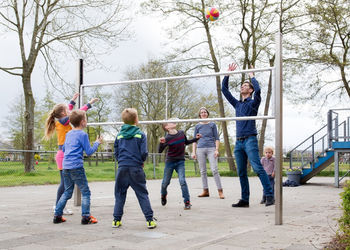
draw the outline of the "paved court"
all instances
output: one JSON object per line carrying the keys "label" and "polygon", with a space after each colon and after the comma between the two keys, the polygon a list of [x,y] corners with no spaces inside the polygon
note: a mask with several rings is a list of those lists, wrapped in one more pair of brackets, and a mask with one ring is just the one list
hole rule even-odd
{"label": "paved court", "polygon": [[90,188],[92,192],[92,202],[91,213],[100,221],[97,225],[80,225],[80,207],[73,207],[72,202],[68,202],[68,207],[73,209],[74,215],[66,216],[67,222],[57,225],[52,223],[52,207],[55,200],[57,185],[0,188],[0,249],[209,249],[319,249],[335,234],[337,219],[341,215],[339,194],[342,190],[333,187],[333,178],[327,177],[313,177],[308,184],[298,187],[283,187],[284,202],[283,207],[283,225],[275,226],[274,206],[267,207],[259,204],[262,192],[258,178],[254,177],[250,178],[251,190],[250,208],[232,208],[231,204],[237,201],[240,196],[240,185],[237,177],[222,177],[225,199],[221,201],[218,197],[213,179],[209,178],[210,192],[211,196],[207,198],[196,198],[201,191],[201,178],[187,178],[193,205],[191,210],[183,210],[183,205],[178,179],[173,179],[169,187],[168,203],[164,208],[160,203],[160,190],[161,180],[153,180],[147,181],[152,206],[158,222],[158,228],[151,230],[147,229],[145,221],[134,193],[130,188],[125,207],[122,227],[116,229],[111,227],[114,199],[113,194],[114,182],[98,182],[90,183]]}

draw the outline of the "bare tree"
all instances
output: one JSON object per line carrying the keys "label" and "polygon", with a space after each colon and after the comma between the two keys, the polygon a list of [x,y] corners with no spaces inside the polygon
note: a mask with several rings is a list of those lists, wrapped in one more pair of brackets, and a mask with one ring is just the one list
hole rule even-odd
{"label": "bare tree", "polygon": [[24,104],[24,97],[22,94],[15,98],[15,100],[11,103],[10,110],[10,114],[6,117],[6,121],[2,122],[3,126],[7,128],[12,145],[15,149],[22,149],[23,151],[25,144],[24,138],[25,136],[25,132],[24,128],[25,124],[24,119],[24,111],[25,113]]}
{"label": "bare tree", "polygon": [[315,2],[310,2],[306,7],[312,24],[304,29],[299,35],[302,39],[298,47],[300,51],[301,59],[307,64],[315,65],[316,70],[312,73],[313,81],[309,81],[308,85],[309,89],[307,99],[321,97],[325,102],[328,99],[335,100],[341,100],[340,97],[345,96],[347,100],[350,96],[349,64],[350,34],[350,2],[346,0],[322,0]]}
{"label": "bare tree", "polygon": [[[184,73],[186,73],[207,68],[219,73],[220,69],[220,66],[218,58],[218,48],[215,47],[214,40],[211,33],[211,27],[216,24],[209,23],[205,16],[206,8],[214,4],[214,1],[180,1],[171,1],[153,0],[142,3],[152,11],[159,10],[165,17],[174,18],[175,21],[169,29],[169,37],[171,38],[172,44],[170,45],[178,44],[179,46],[174,47],[174,52],[168,58],[167,62],[186,64],[189,66]],[[226,154],[230,169],[235,171],[235,164],[233,159],[229,141],[228,131],[226,122],[222,122],[223,135]],[[219,75],[216,79],[216,90],[220,117],[225,117],[225,112],[221,89],[221,83]],[[183,39],[190,35],[193,37],[192,41],[185,39]],[[217,1],[219,6],[221,1]]]}
{"label": "bare tree", "polygon": [[[35,102],[32,87],[32,73],[36,64],[37,60],[40,55],[44,58],[48,66],[52,68],[54,72],[58,73],[54,63],[54,53],[64,53],[62,48],[69,48],[70,52],[76,51],[79,55],[102,53],[106,48],[116,45],[124,36],[128,21],[122,13],[124,7],[122,0],[103,0],[99,1],[89,0],[63,1],[57,0],[35,0],[31,1],[23,0],[3,0],[0,4],[0,25],[6,32],[16,34],[18,38],[18,46],[20,53],[21,64],[16,66],[0,66],[0,70],[12,75],[21,77],[25,100],[25,149],[33,149],[34,141],[34,110]],[[25,155],[25,171],[29,172],[33,163],[33,155],[29,153]],[[98,43],[98,47],[94,46]]]}
{"label": "bare tree", "polygon": [[[269,66],[273,66],[274,55],[272,58],[268,58],[270,54],[274,54],[271,52],[271,46],[273,42],[273,34],[277,31],[273,27],[274,21],[274,17],[276,17],[275,8],[277,1],[270,1],[240,0],[231,2],[234,7],[230,10],[231,16],[233,33],[237,33],[238,46],[226,46],[226,53],[229,55],[236,55],[234,59],[239,65],[242,65],[242,69],[247,69],[251,66],[255,67],[257,63],[269,62]],[[264,115],[268,115],[272,90],[272,79],[270,74],[267,86],[264,110]],[[265,135],[267,127],[267,120],[263,120],[261,126],[259,140],[259,152],[262,153],[265,140]],[[242,74],[240,83],[241,81],[242,83],[246,76]]]}
{"label": "bare tree", "polygon": [[[138,110],[140,120],[162,120],[166,118],[166,108],[165,95],[166,91],[165,82],[150,82],[139,84],[130,84],[119,89],[116,98],[119,109],[119,113],[125,108],[132,107]],[[202,96],[198,92],[187,80],[168,80],[168,95],[167,118],[173,118],[177,117],[181,119],[192,118],[196,116],[198,108],[197,104]],[[150,60],[148,63],[141,65],[136,69],[129,70],[126,74],[126,78],[131,80],[136,79],[146,79],[163,77],[168,76],[175,76],[181,74],[181,70],[177,66],[170,67],[157,60]],[[146,132],[149,146],[149,152],[157,152],[159,137],[163,136],[164,132],[159,124],[149,124],[144,128]],[[186,133],[193,125],[189,123],[179,125]]]}

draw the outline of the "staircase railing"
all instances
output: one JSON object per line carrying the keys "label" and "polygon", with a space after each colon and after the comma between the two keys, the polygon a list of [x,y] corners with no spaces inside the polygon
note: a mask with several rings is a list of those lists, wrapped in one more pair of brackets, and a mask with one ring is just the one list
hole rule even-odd
{"label": "staircase railing", "polygon": [[[338,113],[333,110],[329,110],[327,118],[327,124],[322,127],[291,150],[287,153],[287,157],[289,157],[290,162],[289,167],[293,169],[314,168],[315,164],[320,156],[324,156],[328,150],[332,150],[332,142],[342,140],[346,141],[350,141],[349,130],[350,132],[350,116],[346,120],[339,124],[338,117],[339,117]],[[349,110],[347,109],[338,109],[341,110]]]}
{"label": "staircase railing", "polygon": [[327,125],[326,124],[291,150],[287,153],[287,157],[289,157],[290,161],[289,167],[292,169],[301,169],[305,167],[311,163],[314,163],[317,156],[324,153],[327,149]]}
{"label": "staircase railing", "polygon": [[[290,151],[287,155],[290,159],[290,168],[293,169],[313,168],[318,159],[319,156],[324,156],[329,149],[330,151],[329,142],[329,133],[325,130],[329,130],[329,126],[325,125],[317,131],[302,142]],[[333,127],[331,131],[333,134],[337,134],[340,130],[345,132],[344,127],[345,129],[347,124],[345,121],[337,125],[337,127]],[[338,134],[336,138],[333,138],[333,141],[340,139],[339,134]],[[346,138],[348,137],[345,135],[340,138]]]}

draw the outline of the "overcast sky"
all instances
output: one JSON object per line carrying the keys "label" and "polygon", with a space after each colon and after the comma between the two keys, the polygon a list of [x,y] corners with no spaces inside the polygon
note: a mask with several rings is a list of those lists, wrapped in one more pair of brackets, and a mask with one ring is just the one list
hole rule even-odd
{"label": "overcast sky", "polygon": [[[134,21],[134,25],[136,32],[135,41],[125,42],[119,47],[103,58],[107,65],[113,65],[118,69],[114,72],[105,72],[98,70],[85,73],[85,83],[116,81],[121,80],[124,71],[131,66],[136,66],[147,61],[148,59],[156,57],[161,49],[161,29],[159,23],[154,19],[144,16]],[[304,104],[297,106],[293,106],[284,98],[283,133],[284,137],[283,141],[285,149],[290,149],[310,135],[323,125],[325,124],[327,109],[336,107],[325,107],[319,119],[315,117],[314,113],[319,108]],[[1,128],[0,129],[1,138],[7,138],[5,124],[10,106],[17,101],[16,99],[23,91],[20,77],[12,76],[0,71],[0,80],[1,84],[0,99],[1,110],[0,115]],[[0,37],[0,66],[14,66],[18,62],[17,41],[17,37],[6,34]],[[45,93],[46,86],[43,76],[43,65],[38,62],[33,75],[33,91],[36,99],[42,98]],[[67,74],[68,80],[75,81],[77,73],[73,70]],[[67,65],[70,65],[72,69],[76,68],[76,63],[73,59],[72,61],[67,61]],[[226,70],[226,66],[222,66],[223,70]],[[62,100],[54,100],[58,102],[62,102]],[[262,106],[259,111],[262,112]]]}

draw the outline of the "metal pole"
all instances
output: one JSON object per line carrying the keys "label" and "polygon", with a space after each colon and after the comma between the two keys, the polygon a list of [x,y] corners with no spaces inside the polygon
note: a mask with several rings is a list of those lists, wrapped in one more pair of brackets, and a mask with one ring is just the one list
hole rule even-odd
{"label": "metal pole", "polygon": [[335,141],[339,141],[339,128],[338,125],[339,127],[338,122],[338,115],[337,113],[335,120]]}
{"label": "metal pole", "polygon": [[154,154],[156,153],[152,154],[153,164],[153,178],[156,179],[156,154]]}
{"label": "metal pole", "polygon": [[344,137],[343,141],[347,141],[346,138],[347,135],[346,130],[346,120],[343,125],[343,137],[344,135],[343,139]]}
{"label": "metal pole", "polygon": [[169,77],[155,78],[144,79],[134,80],[121,81],[109,82],[94,83],[84,84],[84,87],[90,87],[105,86],[123,84],[134,84],[138,83],[155,82],[162,82],[172,80],[180,80],[187,79],[200,78],[214,76],[219,76],[249,73],[250,72],[257,72],[270,71],[274,68],[272,67],[269,67],[265,68],[249,69],[238,71],[234,71],[220,72],[201,74],[190,75],[176,76]]}
{"label": "metal pole", "polygon": [[314,143],[315,145],[314,139],[314,135],[312,135],[312,169],[314,169],[315,161],[315,154]]}
{"label": "metal pole", "polygon": [[339,188],[339,158],[338,151],[334,151],[334,167],[335,187],[338,188]]}
{"label": "metal pole", "polygon": [[332,110],[329,110],[327,116],[327,130],[328,144],[328,148],[331,149],[332,147]]}
{"label": "metal pole", "polygon": [[347,141],[350,141],[350,117],[348,117],[347,120]]}
{"label": "metal pole", "polygon": [[[82,106],[83,98],[82,88],[81,87],[83,83],[83,59],[79,59],[78,62],[78,67],[77,72],[78,70],[77,79],[77,89],[80,95],[78,99],[78,108],[80,108]],[[81,206],[81,192],[77,185],[75,185],[74,194],[74,205],[77,206]]]}
{"label": "metal pole", "polygon": [[275,75],[276,80],[275,93],[275,155],[275,169],[276,177],[275,190],[275,225],[282,225],[282,204],[283,206],[282,187],[283,151],[283,107],[282,109],[283,101],[282,62],[282,34],[278,33],[276,36],[276,51],[275,66],[276,70]]}
{"label": "metal pole", "polygon": [[168,118],[168,81],[166,81],[166,93],[165,91],[166,96],[166,100],[165,113],[165,120],[169,119]]}

